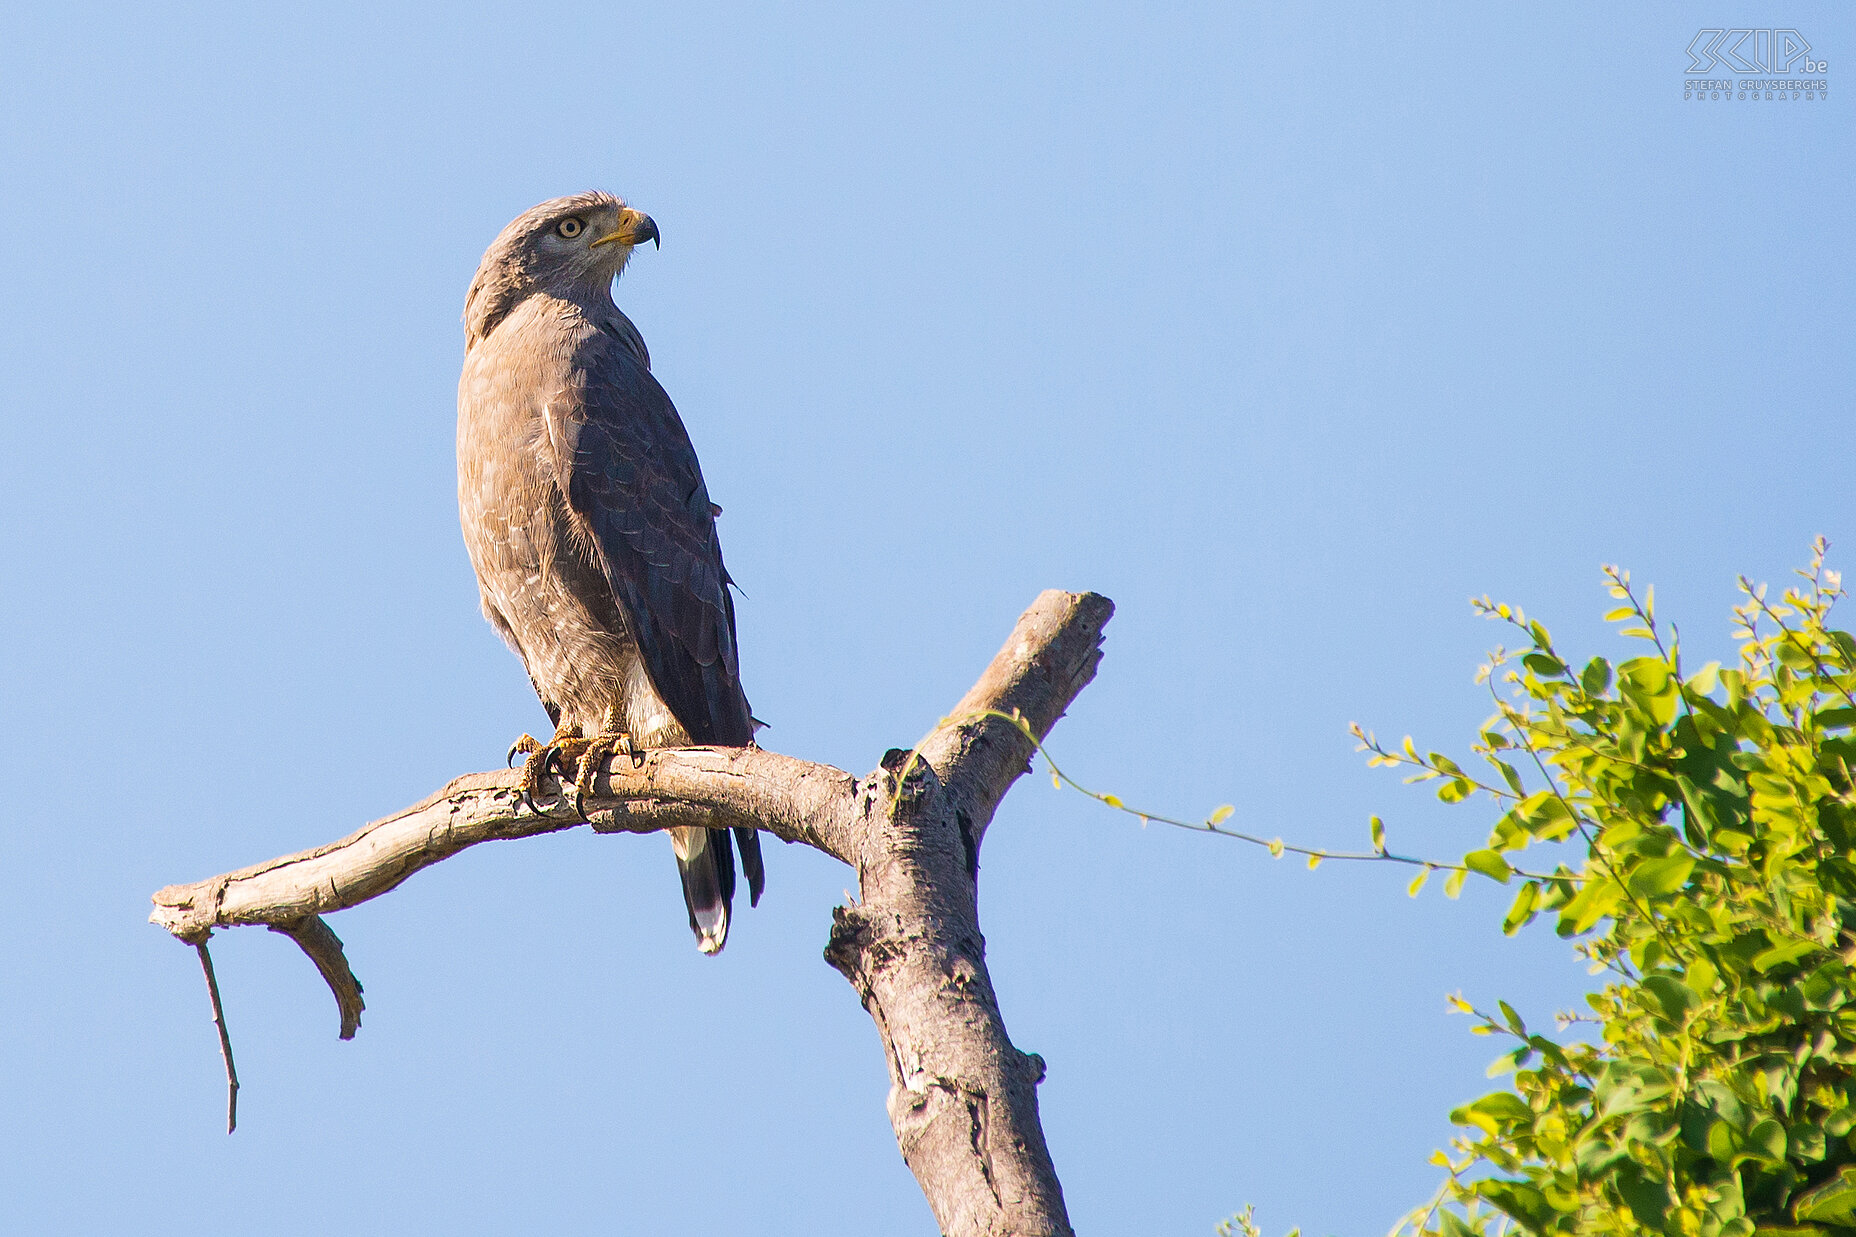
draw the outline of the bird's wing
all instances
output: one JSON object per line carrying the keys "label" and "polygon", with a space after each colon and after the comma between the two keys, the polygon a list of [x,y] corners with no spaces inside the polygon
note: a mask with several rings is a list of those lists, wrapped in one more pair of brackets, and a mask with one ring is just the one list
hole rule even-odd
{"label": "bird's wing", "polygon": [[668,395],[619,337],[592,330],[576,349],[568,375],[546,404],[547,427],[560,484],[577,521],[591,538],[658,693],[696,744],[744,746],[752,740],[752,720],[739,680],[734,615],[712,507],[692,444]]}

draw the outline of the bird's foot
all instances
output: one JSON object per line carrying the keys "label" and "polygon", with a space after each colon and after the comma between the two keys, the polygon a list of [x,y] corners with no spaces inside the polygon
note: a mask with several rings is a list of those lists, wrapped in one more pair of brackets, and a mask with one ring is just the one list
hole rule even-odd
{"label": "bird's foot", "polygon": [[616,753],[630,758],[634,768],[643,767],[645,755],[628,733],[621,731],[605,732],[591,739],[582,737],[577,728],[562,727],[546,744],[525,732],[509,749],[507,760],[512,763],[517,754],[528,755],[517,788],[521,800],[536,814],[547,814],[536,803],[544,778],[552,772],[566,779],[568,769],[572,768],[571,803],[579,818],[586,821],[585,800],[594,793],[595,780],[608,757]]}
{"label": "bird's foot", "polygon": [[[593,739],[578,739],[570,741],[579,749],[572,794],[573,805],[582,820],[587,819],[584,804],[587,797],[593,793],[595,781],[600,770],[610,756],[616,753],[630,758],[634,769],[644,765],[644,751],[635,744],[631,736],[623,731],[601,733]],[[571,758],[564,745],[562,751],[563,758]]]}
{"label": "bird's foot", "polygon": [[548,814],[535,802],[543,779],[549,772],[560,772],[566,767],[564,762],[573,759],[589,741],[581,737],[577,727],[561,726],[546,744],[525,732],[510,746],[505,763],[512,763],[517,754],[527,754],[517,788],[519,798],[529,809],[539,815]]}

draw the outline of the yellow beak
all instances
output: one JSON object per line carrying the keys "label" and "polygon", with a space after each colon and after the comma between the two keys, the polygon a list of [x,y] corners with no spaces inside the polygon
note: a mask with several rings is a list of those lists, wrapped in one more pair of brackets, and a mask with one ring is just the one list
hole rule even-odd
{"label": "yellow beak", "polygon": [[648,240],[661,248],[660,234],[655,223],[650,216],[633,209],[627,208],[621,212],[618,226],[609,234],[593,242],[591,248],[615,242],[630,247]]}

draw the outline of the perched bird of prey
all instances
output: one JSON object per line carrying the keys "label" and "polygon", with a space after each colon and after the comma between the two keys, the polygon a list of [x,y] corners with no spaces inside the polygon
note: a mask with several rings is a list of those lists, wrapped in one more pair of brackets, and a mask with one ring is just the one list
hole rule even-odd
{"label": "perched bird of prey", "polygon": [[[739,680],[734,612],[710,500],[692,444],[672,402],[653,376],[642,336],[612,300],[612,286],[638,244],[659,239],[653,219],[608,193],[592,192],[545,202],[520,215],[489,245],[469,290],[464,311],[466,351],[459,389],[458,459],[460,519],[487,618],[520,658],[557,731],[546,745],[524,734],[510,752],[528,752],[522,791],[531,799],[548,768],[574,761],[577,807],[607,755],[658,747],[750,744],[755,724]],[[727,829],[683,826],[670,830],[693,932],[703,953],[719,952],[727,936],[736,873]],[[757,832],[734,831],[754,903],[764,879]]]}

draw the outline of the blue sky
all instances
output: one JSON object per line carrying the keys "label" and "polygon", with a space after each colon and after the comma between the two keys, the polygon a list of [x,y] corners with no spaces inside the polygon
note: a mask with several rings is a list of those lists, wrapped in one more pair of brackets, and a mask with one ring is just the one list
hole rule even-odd
{"label": "blue sky", "polygon": [[[701,453],[741,601],[743,675],[771,748],[864,771],[955,702],[1040,588],[1097,589],[1118,603],[1101,673],[1052,738],[1076,775],[1155,810],[1194,815],[1229,800],[1244,828],[1315,844],[1358,845],[1375,811],[1405,849],[1446,856],[1478,844],[1489,813],[1441,807],[1353,753],[1349,720],[1461,753],[1487,708],[1470,677],[1496,632],[1465,601],[1486,592],[1528,607],[1573,651],[1612,653],[1598,564],[1628,565],[1702,656],[1726,654],[1735,573],[1780,578],[1820,532],[1849,545],[1855,163],[1846,100],[1684,102],[1685,50],[1702,24],[1797,28],[1841,83],[1856,23],[1844,5],[1694,6],[1111,7],[323,6],[276,12],[69,5],[0,15],[0,352],[9,382],[0,432],[0,732],[14,756],[13,823],[4,833],[1,1199],[19,1232],[188,1234],[233,1215],[255,1232],[933,1233],[884,1117],[885,1071],[872,1027],[819,950],[851,874],[815,853],[775,846],[767,896],[713,961],[692,949],[663,841],[577,834],[477,849],[334,921],[370,998],[360,1037],[339,1044],[329,995],[286,940],[248,929],[214,942],[245,1088],[238,1134],[222,1133],[220,1069],[194,957],[143,920],[151,890],[329,840],[499,756],[543,717],[517,664],[482,621],[456,524],[452,441],[462,295],[483,248],[507,219],[542,198],[603,186],[653,214],[665,235],[618,286]],[[1586,976],[1550,931],[1503,939],[1497,890],[1406,898],[1400,872],[1283,863],[1232,842],[1148,829],[1029,778],[1007,800],[983,856],[981,916],[1013,1039],[1048,1060],[1044,1123],[1079,1232],[1196,1233],[1250,1201],[1270,1230],[1376,1234],[1432,1190],[1449,1107],[1480,1092],[1494,1047],[1445,1011],[1444,994],[1508,999],[1538,1020],[1576,1000]]]}

